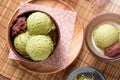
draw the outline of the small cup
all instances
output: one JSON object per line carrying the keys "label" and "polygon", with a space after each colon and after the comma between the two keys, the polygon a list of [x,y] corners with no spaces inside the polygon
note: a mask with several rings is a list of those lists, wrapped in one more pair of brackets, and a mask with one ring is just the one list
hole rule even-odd
{"label": "small cup", "polygon": [[[91,80],[93,79],[93,80],[105,80],[104,76],[98,70],[95,69],[90,67],[81,67],[81,68],[79,68],[73,71],[68,77],[67,80],[74,80],[74,78],[80,78],[80,77],[85,77]],[[79,79],[77,79],[77,80],[79,80]],[[91,79],[91,78],[93,78]],[[76,80],[76,79],[75,79]]]}
{"label": "small cup", "polygon": [[85,38],[85,42],[87,47],[92,54],[98,58],[104,61],[115,61],[120,59],[120,56],[115,57],[111,57],[113,58],[104,55],[104,53],[103,51],[101,55],[101,52],[95,47],[95,43],[93,41],[92,36],[94,35],[92,35],[95,28],[101,24],[108,23],[108,24],[111,23],[115,23],[119,25],[120,25],[120,15],[119,15],[112,13],[107,13],[105,14],[100,15],[96,16],[93,20],[92,18],[92,21],[90,21],[86,28],[84,38]]}

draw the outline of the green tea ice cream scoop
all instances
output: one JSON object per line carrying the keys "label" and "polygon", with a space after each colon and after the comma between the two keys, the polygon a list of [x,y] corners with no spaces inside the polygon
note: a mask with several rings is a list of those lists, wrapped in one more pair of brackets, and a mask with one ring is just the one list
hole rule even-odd
{"label": "green tea ice cream scoop", "polygon": [[113,44],[118,41],[119,37],[119,30],[116,26],[109,24],[103,24],[99,26],[93,33],[93,38],[95,43],[98,47],[103,49],[108,47],[112,45]]}
{"label": "green tea ice cream scoop", "polygon": [[54,46],[53,47],[53,43],[50,37],[48,36],[42,35],[38,35],[33,37],[32,37],[29,41],[26,47],[26,50],[31,59],[34,61],[44,60],[47,59],[50,54],[53,50]]}
{"label": "green tea ice cream scoop", "polygon": [[39,35],[43,34],[42,35],[49,33],[52,29],[56,29],[53,27],[53,23],[51,19],[47,14],[40,12],[35,12],[31,14],[27,19],[27,25],[28,31],[31,32],[29,33],[33,35],[34,34]]}
{"label": "green tea ice cream scoop", "polygon": [[23,57],[28,58],[29,58],[29,57],[26,51],[26,47],[27,43],[29,40],[31,36],[27,33],[29,32],[24,32],[26,33],[19,34],[19,35],[15,37],[14,42],[14,46],[17,52],[18,50],[19,54],[21,54]]}

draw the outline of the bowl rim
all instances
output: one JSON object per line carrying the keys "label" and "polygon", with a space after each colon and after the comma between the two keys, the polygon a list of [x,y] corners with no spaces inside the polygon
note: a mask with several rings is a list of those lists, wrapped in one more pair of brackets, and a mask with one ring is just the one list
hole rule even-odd
{"label": "bowl rim", "polygon": [[82,74],[87,73],[94,74],[95,77],[96,75],[98,79],[99,78],[102,80],[106,80],[104,76],[103,74],[102,76],[102,73],[96,69],[88,66],[84,66],[86,67],[80,67],[71,72],[67,79],[68,80],[73,80],[73,77],[76,77],[74,76],[84,73]]}
{"label": "bowl rim", "polygon": [[[32,13],[31,14],[35,12],[41,12],[48,15],[52,21],[54,23],[57,30],[58,38],[57,39],[57,43],[54,49],[51,53],[51,54],[48,58],[52,55],[52,52],[53,54],[55,50],[58,46],[58,44],[60,44],[61,35],[60,32],[59,26],[55,19],[48,13],[43,11],[38,10],[34,10],[23,12],[22,14],[18,14],[18,10],[19,12],[18,8],[15,12],[14,14],[13,12],[12,18],[11,16],[10,20],[8,24],[7,33],[7,40],[9,48],[10,48],[17,57],[26,62],[33,63],[38,63],[42,61],[45,61],[43,60],[36,61],[30,60],[29,60],[23,57],[16,51],[12,41],[11,38],[10,33],[12,25],[16,19],[17,18],[21,16],[23,16],[28,13]],[[15,16],[15,20],[14,18]]]}
{"label": "bowl rim", "polygon": [[88,49],[92,55],[103,61],[107,62],[111,61],[111,62],[115,61],[120,60],[120,57],[114,57],[109,59],[101,57],[95,54],[91,49],[87,40],[87,36],[85,36],[89,33],[87,33],[89,29],[89,27],[91,24],[92,23],[97,19],[101,18],[99,17],[110,16],[119,17],[120,19],[120,15],[113,13],[103,13],[105,14],[100,14],[93,18],[88,24],[85,29],[84,37],[85,35],[84,40],[85,38],[85,43]]}

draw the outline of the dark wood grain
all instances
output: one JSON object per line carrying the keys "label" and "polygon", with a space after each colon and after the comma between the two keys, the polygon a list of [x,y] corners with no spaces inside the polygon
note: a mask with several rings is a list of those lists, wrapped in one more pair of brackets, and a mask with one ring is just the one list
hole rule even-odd
{"label": "dark wood grain", "polygon": [[0,74],[0,80],[12,80],[8,78]]}

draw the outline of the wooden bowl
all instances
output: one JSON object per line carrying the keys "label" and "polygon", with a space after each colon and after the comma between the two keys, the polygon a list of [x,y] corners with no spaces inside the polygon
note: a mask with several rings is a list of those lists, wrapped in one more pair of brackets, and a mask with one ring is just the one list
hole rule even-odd
{"label": "wooden bowl", "polygon": [[119,18],[120,20],[120,15],[119,15],[112,13],[107,13],[105,14],[99,15],[94,18],[87,26],[85,31],[85,35],[84,39],[85,37],[85,42],[90,52],[96,57],[104,61],[115,61],[120,59],[120,56],[115,57],[111,58],[107,56],[104,55],[104,52],[101,52],[96,48],[94,42],[93,44],[92,35],[93,31],[97,28],[96,27],[102,24],[108,23],[109,24],[116,23],[120,25],[120,21]]}
{"label": "wooden bowl", "polygon": [[[75,27],[73,35],[72,42],[70,48],[67,62],[67,66],[66,67],[70,65],[72,63],[79,53],[81,49],[83,41],[83,28],[77,15],[76,24],[75,22]],[[28,61],[30,62],[25,61],[27,62],[17,60],[16,62],[22,66],[20,67],[22,67],[30,71],[38,73],[44,73],[49,74],[57,72],[63,70],[61,69],[54,68],[52,67],[48,67],[43,65],[33,64],[33,62]],[[39,5],[46,6],[53,8],[61,9],[66,10],[73,11],[73,10],[69,5],[62,1],[56,0],[30,0],[32,1],[27,1],[30,3]],[[11,46],[12,45],[10,39],[9,32],[11,21],[13,21],[13,19],[15,19],[18,15],[18,8],[13,14],[10,20],[7,31],[7,40],[9,47],[15,51]]]}
{"label": "wooden bowl", "polygon": [[[17,58],[18,57],[22,60],[26,62],[32,62],[30,63],[40,62],[38,61],[32,61],[34,60],[24,58],[23,56],[19,54],[20,53],[16,51],[14,45],[13,46],[14,42],[14,37],[12,35],[12,31],[11,33],[12,27],[15,23],[17,19],[17,18],[22,17],[26,17],[27,19],[29,15],[35,12],[41,12],[48,15],[51,19],[54,24],[55,24],[56,28],[54,31],[53,33],[53,31],[49,32],[49,36],[50,35],[52,40],[54,40],[56,38],[55,42],[56,40],[56,46],[55,44],[54,49],[50,55],[50,57],[58,46],[58,44],[60,41],[60,37],[61,37],[59,28],[57,23],[53,17],[47,13],[42,11],[38,11],[34,10],[35,11],[31,11],[25,12],[19,15],[15,15],[11,20],[9,24],[9,26],[7,30],[8,39],[8,43],[11,49],[15,54],[16,56],[17,54]],[[52,36],[52,35],[56,35],[57,36]]]}

